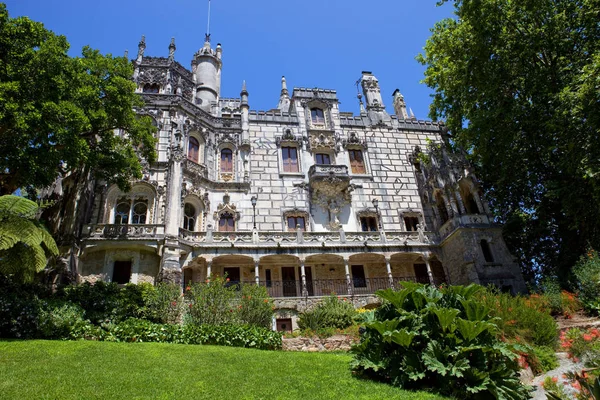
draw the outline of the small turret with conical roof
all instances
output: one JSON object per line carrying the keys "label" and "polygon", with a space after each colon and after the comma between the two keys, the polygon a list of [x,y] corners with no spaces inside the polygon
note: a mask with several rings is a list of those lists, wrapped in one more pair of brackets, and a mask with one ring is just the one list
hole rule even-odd
{"label": "small turret with conical roof", "polygon": [[222,60],[222,50],[220,42],[213,51],[211,47],[210,40],[210,35],[206,35],[206,40],[203,46],[194,56],[192,63],[192,67],[196,84],[195,103],[207,112],[211,112],[214,105],[218,103],[220,91]]}

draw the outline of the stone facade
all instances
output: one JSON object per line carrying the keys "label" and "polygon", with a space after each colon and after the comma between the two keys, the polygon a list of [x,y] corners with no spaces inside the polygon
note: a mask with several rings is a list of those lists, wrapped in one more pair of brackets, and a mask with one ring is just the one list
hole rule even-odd
{"label": "stone facade", "polygon": [[362,72],[359,115],[340,111],[335,90],[295,88],[290,96],[284,77],[277,107],[269,111],[250,111],[249,95],[244,82],[239,98],[222,98],[220,88],[223,49],[208,42],[193,56],[191,71],[174,61],[175,43],[170,44],[168,58],[144,56],[146,41],[142,38],[135,64],[134,80],[146,105],[141,113],[151,116],[157,128],[157,163],[144,163],[143,179],[133,183],[130,193],[122,193],[116,186],[95,180],[81,196],[80,235],[76,246],[63,244],[71,253],[72,263],[81,281],[108,280],[137,282],[163,280],[186,284],[206,280],[209,276],[227,274],[232,281],[254,282],[266,286],[273,296],[281,299],[281,308],[299,309],[286,303],[287,299],[306,299],[331,294],[363,298],[378,289],[397,285],[402,281],[461,284],[472,282],[490,283],[515,293],[526,290],[519,268],[502,239],[500,227],[494,224],[475,173],[461,154],[452,153],[445,147],[446,131],[442,124],[419,120],[408,114],[403,96],[396,90],[392,99],[396,115],[387,114],[376,77],[370,72]]}

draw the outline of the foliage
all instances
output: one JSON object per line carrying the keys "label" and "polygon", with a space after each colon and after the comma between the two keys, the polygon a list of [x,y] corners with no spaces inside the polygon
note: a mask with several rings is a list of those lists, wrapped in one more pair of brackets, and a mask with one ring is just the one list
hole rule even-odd
{"label": "foliage", "polygon": [[182,312],[183,300],[180,293],[180,288],[177,284],[162,283],[158,283],[155,287],[147,283],[142,291],[142,297],[144,305],[143,318],[156,323],[169,323],[173,324],[179,322]]}
{"label": "foliage", "polygon": [[189,310],[186,315],[190,323],[212,325],[219,326],[223,325],[234,324],[238,322],[238,315],[235,300],[237,296],[237,286],[229,284],[229,278],[217,277],[211,277],[204,283],[195,283],[188,287],[185,292],[185,299],[188,303]]}
{"label": "foliage", "polygon": [[18,196],[7,195],[0,197],[0,274],[10,275],[21,281],[31,281],[36,273],[42,271],[47,264],[48,257],[58,255],[58,249],[54,240],[46,229],[35,219],[39,209],[38,205],[34,202]]}
{"label": "foliage", "polygon": [[546,300],[536,293],[527,298],[522,296],[513,296],[508,293],[502,293],[491,287],[480,291],[475,295],[478,301],[490,310],[490,315],[495,318],[495,323],[498,328],[500,336],[506,340],[524,344],[539,346],[555,347],[558,334],[556,322],[550,315]]}
{"label": "foliage", "polygon": [[[10,18],[5,5],[0,2],[0,172],[0,194],[10,194],[20,187],[43,187],[52,183],[59,174],[78,169],[84,164],[99,178],[127,187],[131,178],[141,178],[141,169],[138,154],[150,162],[155,159],[153,128],[150,117],[139,117],[133,109],[143,107],[143,101],[134,93],[135,84],[132,80],[133,66],[126,58],[104,55],[87,47],[83,48],[81,57],[71,58],[68,54],[69,45],[66,38],[47,30],[41,23],[32,21],[26,17]],[[116,135],[115,131],[126,131],[128,135]]]}
{"label": "foliage", "polygon": [[596,250],[590,249],[582,256],[572,271],[575,278],[575,285],[578,295],[586,310],[591,313],[600,314],[600,257]]}
{"label": "foliage", "polygon": [[600,400],[600,376],[589,374],[590,370],[584,370],[580,372],[568,372],[562,377],[566,379],[563,385],[559,385],[557,376],[553,378],[549,377],[543,382],[543,386],[546,392],[548,400]]}
{"label": "foliage", "polygon": [[597,87],[600,77],[600,27],[597,22],[600,0],[573,0],[559,1],[537,0],[518,1],[502,0],[440,0],[439,4],[450,3],[454,5],[456,16],[437,23],[418,60],[427,67],[424,82],[436,92],[429,113],[434,120],[445,119],[451,135],[449,144],[462,147],[476,166],[497,219],[504,224],[507,243],[525,266],[526,277],[532,279],[542,273],[553,271],[563,278],[588,245],[600,246],[600,208],[589,206],[600,202],[600,143],[597,138],[600,128],[600,92]]}
{"label": "foliage", "polygon": [[483,289],[475,285],[440,288],[405,281],[401,290],[379,290],[376,294],[386,302],[375,311],[375,321],[365,324],[365,331],[359,344],[353,347],[355,357],[351,368],[362,375],[391,383],[402,388],[434,388],[441,393],[463,399],[478,398],[519,399],[527,398],[529,389],[519,383],[517,358],[514,352],[517,348],[499,340],[496,319],[489,316],[490,309],[474,295]]}
{"label": "foliage", "polygon": [[559,364],[554,349],[546,346],[525,346],[526,350],[525,360],[531,368],[533,373],[536,375],[547,372],[559,367]]}
{"label": "foliage", "polygon": [[314,353],[269,351],[219,346],[176,345],[152,343],[118,343],[87,341],[0,341],[0,375],[1,397],[8,399],[175,399],[278,399],[334,400],[345,399],[431,400],[443,398],[430,393],[406,391],[384,384],[357,379],[348,371],[349,355],[338,353]]}
{"label": "foliage", "polygon": [[298,325],[300,329],[309,329],[316,331],[326,328],[334,328],[343,329],[349,327],[353,322],[353,318],[357,314],[352,304],[345,297],[342,301],[338,296],[333,295],[325,298],[314,307],[299,314]]}
{"label": "foliage", "polygon": [[61,339],[68,338],[72,330],[77,329],[78,326],[82,326],[87,323],[83,318],[83,308],[69,302],[55,300],[43,304],[39,317],[40,332],[38,337],[48,339]]}
{"label": "foliage", "polygon": [[272,326],[273,309],[274,305],[272,299],[270,298],[266,287],[262,286],[247,284],[242,284],[240,290],[241,297],[239,303],[238,310],[239,318],[242,324],[268,328]]}
{"label": "foliage", "polygon": [[267,328],[271,326],[273,311],[273,303],[267,292],[266,288],[251,284],[245,284],[241,283],[233,285],[229,283],[229,278],[217,277],[212,277],[204,283],[195,283],[185,289],[185,299],[188,304],[186,318],[189,323],[200,325],[204,324],[217,326],[226,325],[244,324]]}
{"label": "foliage", "polygon": [[39,316],[41,312],[42,302],[38,296],[44,294],[44,288],[31,284],[22,284],[14,282],[12,279],[0,275],[0,337],[5,338],[34,338],[39,336]]}
{"label": "foliage", "polygon": [[282,344],[280,333],[262,327],[239,325],[223,325],[219,326],[190,324],[182,325],[153,323],[147,320],[131,318],[117,324],[104,324],[100,327],[86,326],[80,326],[72,332],[71,339],[90,339],[103,341],[124,342],[146,342],[192,344],[205,344],[263,349],[280,349]]}
{"label": "foliage", "polygon": [[84,310],[84,318],[91,321],[94,324],[98,324],[110,322],[118,322],[129,318],[142,316],[144,305],[143,292],[148,288],[143,285],[128,284],[121,288],[116,283],[99,281],[93,284],[87,282],[80,285],[73,285],[62,288],[58,295],[59,297],[78,305]]}

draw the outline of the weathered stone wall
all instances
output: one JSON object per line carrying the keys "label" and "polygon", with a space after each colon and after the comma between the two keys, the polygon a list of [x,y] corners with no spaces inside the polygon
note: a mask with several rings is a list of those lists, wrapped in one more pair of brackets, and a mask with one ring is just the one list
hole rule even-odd
{"label": "weathered stone wall", "polygon": [[344,335],[337,335],[327,338],[312,337],[312,338],[301,337],[293,338],[283,338],[282,343],[282,349],[285,351],[321,352],[328,351],[349,351],[352,345],[357,342],[352,337]]}
{"label": "weathered stone wall", "polygon": [[105,251],[98,251],[87,254],[85,257],[80,257],[79,264],[81,281],[93,283],[99,280],[104,280],[105,278],[104,268],[105,256]]}

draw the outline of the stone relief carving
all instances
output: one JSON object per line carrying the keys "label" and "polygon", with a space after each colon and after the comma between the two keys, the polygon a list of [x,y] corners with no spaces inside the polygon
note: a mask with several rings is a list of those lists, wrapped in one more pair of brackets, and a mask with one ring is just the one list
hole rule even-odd
{"label": "stone relief carving", "polygon": [[366,139],[361,139],[356,132],[350,132],[347,138],[343,139],[342,144],[343,147],[347,149],[347,148],[355,146],[356,147],[362,147],[363,149],[367,149],[367,143]]}
{"label": "stone relief carving", "polygon": [[340,139],[338,135],[331,131],[322,131],[318,132],[312,131],[309,133],[309,137],[308,146],[310,151],[327,150],[331,150],[337,153],[340,149]]}
{"label": "stone relief carving", "polygon": [[275,138],[276,144],[278,147],[282,147],[282,143],[287,143],[295,145],[302,146],[303,139],[302,136],[298,135],[294,135],[291,130],[292,129],[286,129],[284,134],[280,136],[276,136]]}
{"label": "stone relief carving", "polygon": [[214,212],[213,217],[215,221],[218,221],[223,214],[226,213],[233,215],[235,220],[238,221],[241,215],[237,210],[237,208],[234,204],[230,203],[230,196],[227,191],[223,197],[223,203],[221,203],[217,206],[217,210]]}

